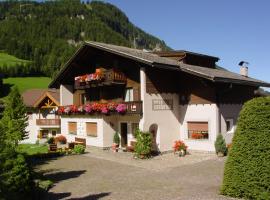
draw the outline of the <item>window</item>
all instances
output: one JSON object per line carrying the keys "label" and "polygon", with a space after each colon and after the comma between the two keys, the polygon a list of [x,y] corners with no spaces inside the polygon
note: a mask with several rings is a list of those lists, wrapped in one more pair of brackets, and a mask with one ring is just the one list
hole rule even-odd
{"label": "window", "polygon": [[135,133],[136,131],[139,127],[139,123],[132,123],[131,126],[132,135],[135,137]]}
{"label": "window", "polygon": [[41,138],[43,138],[43,139],[48,137],[48,135],[49,131],[47,130],[41,130]]}
{"label": "window", "polygon": [[86,130],[87,136],[97,137],[97,123],[93,122],[86,122]]}
{"label": "window", "polygon": [[75,122],[68,122],[68,130],[69,134],[73,134],[76,135],[77,133],[77,123]]}
{"label": "window", "polygon": [[133,88],[126,88],[125,95],[125,102],[128,102],[133,101]]}
{"label": "window", "polygon": [[209,138],[208,129],[208,122],[189,122],[187,123],[188,127],[188,138],[191,139],[207,139]]}
{"label": "window", "polygon": [[226,130],[229,134],[230,133],[234,131],[233,128],[233,119],[227,119],[225,120],[226,124]]}

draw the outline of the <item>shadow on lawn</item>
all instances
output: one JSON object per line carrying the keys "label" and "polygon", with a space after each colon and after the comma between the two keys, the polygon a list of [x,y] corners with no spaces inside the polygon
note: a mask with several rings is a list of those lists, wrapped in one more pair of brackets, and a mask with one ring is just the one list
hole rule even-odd
{"label": "shadow on lawn", "polygon": [[[108,196],[112,193],[108,192],[104,192],[106,193],[92,194],[90,194],[86,196],[82,197],[70,198],[67,200],[97,200],[102,198],[106,196]],[[56,200],[66,198],[72,195],[71,194],[70,192],[64,193],[56,193],[50,192],[45,196],[44,196],[43,200]]]}

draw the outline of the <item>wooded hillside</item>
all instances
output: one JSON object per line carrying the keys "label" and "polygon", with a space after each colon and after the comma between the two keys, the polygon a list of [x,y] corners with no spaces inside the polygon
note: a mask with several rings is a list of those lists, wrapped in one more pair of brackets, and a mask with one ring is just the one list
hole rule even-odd
{"label": "wooded hillside", "polygon": [[[46,1],[41,3],[30,1],[0,1],[0,50],[4,51],[21,59],[33,61],[30,69],[36,74],[42,74],[48,76],[54,76],[61,66],[82,43],[82,41],[90,40],[121,45],[125,46],[134,47],[134,37],[137,48],[141,48],[152,49],[159,45],[163,50],[168,48],[164,42],[153,36],[145,32],[131,23],[126,15],[116,7],[110,4],[101,2],[81,3],[80,0],[62,0],[58,1]],[[31,75],[31,71],[28,75]]]}

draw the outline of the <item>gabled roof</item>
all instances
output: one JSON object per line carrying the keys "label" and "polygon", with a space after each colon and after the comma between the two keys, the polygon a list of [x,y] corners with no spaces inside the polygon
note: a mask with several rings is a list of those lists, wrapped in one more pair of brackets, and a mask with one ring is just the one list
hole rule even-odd
{"label": "gabled roof", "polygon": [[155,67],[162,68],[170,70],[176,70],[185,72],[192,75],[204,78],[210,80],[214,82],[227,82],[248,85],[257,86],[270,87],[270,83],[265,82],[260,80],[248,77],[245,77],[239,74],[224,70],[220,69],[215,69],[185,64],[169,58],[161,57],[155,54],[150,52],[146,52],[142,50],[136,49],[120,46],[102,43],[96,42],[86,42],[71,58],[64,66],[60,71],[54,80],[50,83],[49,87],[51,88],[56,87],[59,82],[63,77],[61,77],[62,73],[72,66],[70,65],[82,49],[89,47],[98,49],[130,59]]}
{"label": "gabled roof", "polygon": [[59,90],[53,89],[33,89],[25,91],[22,95],[24,103],[27,107],[30,107],[37,108],[42,101],[47,97],[50,99],[58,106],[60,105],[60,95]]}

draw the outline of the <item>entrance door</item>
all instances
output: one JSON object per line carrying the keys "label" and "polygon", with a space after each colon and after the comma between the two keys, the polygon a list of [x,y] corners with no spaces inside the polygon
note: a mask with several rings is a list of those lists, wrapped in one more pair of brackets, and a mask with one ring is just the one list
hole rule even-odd
{"label": "entrance door", "polygon": [[127,145],[127,137],[128,127],[127,123],[120,123],[120,127],[121,141],[121,147],[126,147]]}

